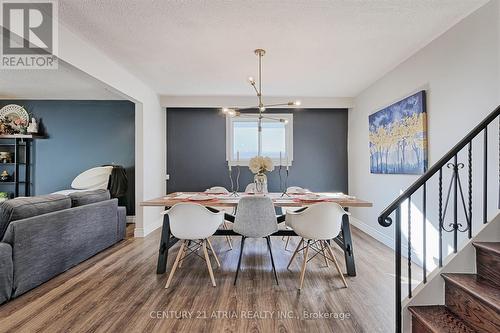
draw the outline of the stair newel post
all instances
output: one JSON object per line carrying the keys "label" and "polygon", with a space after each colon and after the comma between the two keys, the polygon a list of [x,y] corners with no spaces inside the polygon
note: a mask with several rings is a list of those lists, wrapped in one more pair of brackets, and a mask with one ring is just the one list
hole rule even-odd
{"label": "stair newel post", "polygon": [[484,129],[484,148],[483,169],[483,224],[487,224],[487,201],[488,197],[487,190],[488,174],[487,176],[488,168],[487,164],[488,154],[488,130],[487,125]]}
{"label": "stair newel post", "polygon": [[454,156],[453,177],[453,190],[454,194],[453,213],[453,249],[454,253],[457,253],[458,233],[458,176],[459,178],[458,169],[458,160],[457,155]]}
{"label": "stair newel post", "polygon": [[423,186],[422,190],[423,202],[422,208],[423,222],[423,232],[422,230],[423,235],[422,240],[423,238],[423,268],[422,266],[423,272],[423,283],[427,283],[426,264],[426,213],[427,209],[426,200],[427,195],[426,194],[426,183],[424,183]]}
{"label": "stair newel post", "polygon": [[395,299],[396,321],[395,325],[396,333],[401,332],[402,326],[402,319],[401,317],[402,313],[401,290],[401,209],[400,205],[396,208],[395,221],[395,283]]}
{"label": "stair newel post", "polygon": [[443,195],[442,186],[442,169],[441,167],[439,171],[438,192],[438,198],[439,196],[438,203],[439,227],[439,267],[442,267],[442,242],[443,222],[443,214],[442,210],[443,206],[442,201],[442,193]]}

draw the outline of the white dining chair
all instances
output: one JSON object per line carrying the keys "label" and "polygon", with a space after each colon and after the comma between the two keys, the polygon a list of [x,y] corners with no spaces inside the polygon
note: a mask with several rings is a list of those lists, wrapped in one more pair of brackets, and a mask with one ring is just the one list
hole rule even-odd
{"label": "white dining chair", "polygon": [[299,212],[287,212],[286,217],[286,225],[292,228],[301,238],[291,258],[287,267],[288,269],[299,251],[304,251],[304,257],[301,270],[299,290],[302,290],[307,263],[312,257],[308,259],[309,249],[315,252],[314,256],[319,255],[323,257],[325,261],[329,260],[333,262],[336,267],[345,287],[348,287],[337,260],[330,246],[330,241],[338,236],[341,230],[342,220],[343,216],[351,214],[347,212],[339,205],[331,202],[322,202],[310,206],[304,210]]}
{"label": "white dining chair", "polygon": [[[231,193],[224,187],[222,186],[215,186],[206,190],[205,193],[206,193],[229,194]],[[235,213],[234,209],[229,209],[226,207],[222,207],[214,206],[211,208],[213,208],[220,211],[227,212],[230,214],[234,215]],[[230,249],[232,250],[233,249],[231,236],[227,235],[225,237]],[[226,230],[230,229],[228,225],[228,222],[224,219],[223,223],[221,224],[222,228]]]}
{"label": "white dining chair", "polygon": [[[291,186],[286,189],[286,193],[288,194],[299,193],[307,193],[308,190],[298,186]],[[281,207],[281,211],[283,215],[287,213],[289,211],[295,211],[300,209],[301,208],[293,207]],[[290,236],[283,236],[282,239],[285,243],[285,249],[286,251],[290,240]]]}
{"label": "white dining chair", "polygon": [[261,196],[248,196],[241,198],[238,204],[235,219],[233,230],[242,236],[240,253],[234,283],[236,285],[237,280],[241,265],[244,247],[246,238],[266,238],[268,250],[269,249],[273,271],[277,284],[279,284],[274,261],[271,245],[270,235],[279,230],[275,213],[275,209],[272,201],[269,197]]}
{"label": "white dining chair", "polygon": [[173,236],[181,241],[181,245],[169,275],[165,288],[169,287],[172,279],[177,268],[189,255],[194,254],[202,247],[205,259],[208,269],[212,284],[215,288],[216,285],[209,255],[209,250],[213,256],[218,266],[220,267],[220,263],[209,239],[221,225],[224,219],[224,212],[213,213],[204,206],[194,203],[177,203],[164,214],[168,214],[170,225],[170,230]]}

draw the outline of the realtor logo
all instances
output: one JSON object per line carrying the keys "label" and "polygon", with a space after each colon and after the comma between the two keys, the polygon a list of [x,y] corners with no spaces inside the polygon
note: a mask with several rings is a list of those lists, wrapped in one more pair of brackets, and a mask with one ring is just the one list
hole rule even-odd
{"label": "realtor logo", "polygon": [[0,68],[5,69],[57,69],[57,3],[53,0],[33,0],[29,1],[23,0],[0,0],[1,8],[0,16],[3,36],[2,41]]}

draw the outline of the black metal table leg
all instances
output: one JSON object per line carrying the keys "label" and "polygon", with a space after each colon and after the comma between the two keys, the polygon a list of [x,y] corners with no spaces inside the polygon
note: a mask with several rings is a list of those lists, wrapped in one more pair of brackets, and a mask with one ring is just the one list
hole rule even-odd
{"label": "black metal table leg", "polygon": [[166,268],[168,256],[170,237],[170,226],[168,214],[164,215],[162,230],[161,238],[159,248],[158,260],[157,265],[157,274],[163,274],[166,272]]}
{"label": "black metal table leg", "polygon": [[345,214],[342,220],[342,227],[341,232],[343,240],[345,259],[346,266],[347,270],[347,274],[350,276],[356,276],[355,262],[353,248],[351,233],[350,228],[349,215]]}

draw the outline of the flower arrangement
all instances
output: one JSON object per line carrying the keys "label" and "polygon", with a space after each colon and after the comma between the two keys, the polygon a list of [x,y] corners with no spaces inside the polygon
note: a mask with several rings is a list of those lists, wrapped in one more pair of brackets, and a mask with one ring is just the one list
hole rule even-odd
{"label": "flower arrangement", "polygon": [[270,172],[274,170],[274,167],[272,159],[268,157],[258,156],[256,156],[249,160],[249,169],[255,174],[261,174],[266,172]]}
{"label": "flower arrangement", "polygon": [[26,121],[24,119],[18,118],[11,118],[7,116],[1,119],[0,120],[0,133],[3,134],[11,134],[26,133],[26,129],[28,125]]}

